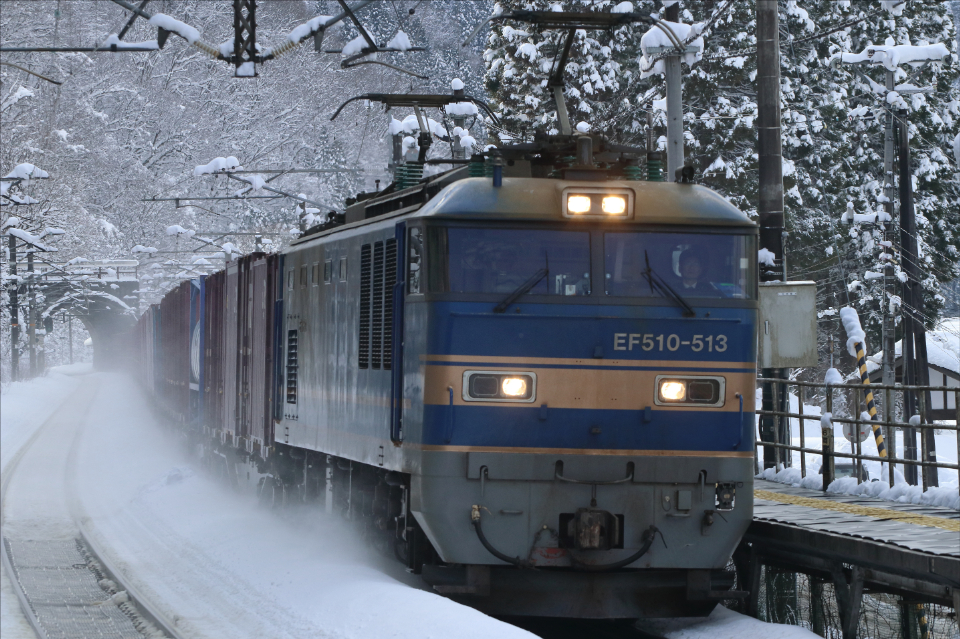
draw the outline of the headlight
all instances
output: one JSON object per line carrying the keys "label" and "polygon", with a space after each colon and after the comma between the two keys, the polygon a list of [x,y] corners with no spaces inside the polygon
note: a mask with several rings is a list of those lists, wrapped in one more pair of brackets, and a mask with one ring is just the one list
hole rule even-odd
{"label": "headlight", "polygon": [[591,210],[592,204],[591,197],[584,195],[569,195],[567,201],[567,211],[574,214],[582,214],[587,213]]}
{"label": "headlight", "polygon": [[655,384],[656,392],[655,403],[661,405],[672,405],[677,404],[719,407],[724,405],[725,378],[721,376],[709,376],[661,375],[656,378]]}
{"label": "headlight", "polygon": [[571,186],[564,190],[562,195],[563,211],[563,216],[572,219],[590,219],[621,220],[630,219],[633,215],[635,197],[632,189],[613,187],[589,186]]}
{"label": "headlight", "polygon": [[604,213],[614,215],[620,215],[624,213],[626,209],[626,201],[624,197],[611,195],[612,196],[605,196],[602,201],[602,209]]}
{"label": "headlight", "polygon": [[504,377],[501,381],[501,390],[503,394],[508,397],[515,398],[524,397],[527,393],[527,382],[525,378],[521,377]]}
{"label": "headlight", "polygon": [[473,402],[510,402],[529,403],[536,400],[536,374],[532,372],[484,371],[464,371],[462,397],[464,401]]}
{"label": "headlight", "polygon": [[669,401],[683,401],[686,396],[686,385],[683,381],[671,380],[662,380],[660,383],[659,393],[662,400]]}

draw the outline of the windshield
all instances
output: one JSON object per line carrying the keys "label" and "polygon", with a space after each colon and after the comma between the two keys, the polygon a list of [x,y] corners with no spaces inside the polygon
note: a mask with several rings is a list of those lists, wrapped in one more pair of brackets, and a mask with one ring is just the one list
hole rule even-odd
{"label": "windshield", "polygon": [[590,295],[590,233],[586,232],[522,229],[465,228],[461,227],[428,228],[428,255],[430,290],[434,292],[512,294],[542,268],[550,273],[529,290],[530,295],[580,296]]}
{"label": "windshield", "polygon": [[754,266],[756,255],[753,236],[685,233],[620,232],[604,234],[605,292],[609,296],[661,297],[662,293],[652,286],[645,274],[648,266],[683,298],[713,298],[752,299],[756,297]]}

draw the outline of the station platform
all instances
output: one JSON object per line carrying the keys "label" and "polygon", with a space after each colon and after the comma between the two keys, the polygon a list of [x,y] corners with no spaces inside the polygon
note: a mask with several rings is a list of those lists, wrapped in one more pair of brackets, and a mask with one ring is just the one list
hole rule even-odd
{"label": "station platform", "polygon": [[756,479],[754,483],[754,519],[745,538],[753,561],[819,576],[838,585],[889,592],[954,607],[960,606],[960,512],[946,508],[893,502],[867,497],[827,493]]}

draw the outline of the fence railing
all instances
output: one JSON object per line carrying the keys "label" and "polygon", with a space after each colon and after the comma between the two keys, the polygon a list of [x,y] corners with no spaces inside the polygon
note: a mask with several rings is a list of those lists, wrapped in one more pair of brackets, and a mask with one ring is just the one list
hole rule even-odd
{"label": "fence railing", "polygon": [[[764,448],[764,461],[768,464],[770,452],[778,469],[785,459],[792,459],[791,451],[799,452],[801,477],[807,477],[807,454],[822,455],[821,471],[823,491],[835,478],[835,458],[854,460],[858,484],[864,480],[863,461],[886,463],[887,481],[892,488],[895,484],[896,466],[914,467],[922,478],[923,490],[936,483],[924,469],[951,469],[960,472],[959,464],[926,459],[934,441],[934,431],[955,431],[956,452],[960,454],[960,387],[865,384],[828,384],[781,379],[759,378],[757,384],[771,384],[774,398],[794,395],[797,400],[797,412],[791,412],[789,398],[785,410],[757,410],[758,425],[764,417],[774,418],[773,441],[757,441],[757,459],[759,465],[759,449]],[[830,426],[821,425],[821,448],[806,447],[805,422],[821,420],[821,414],[804,413],[804,398],[818,394],[817,405],[822,399],[825,413],[831,413]],[[929,423],[926,399],[929,393],[940,393],[943,398],[943,409],[947,410],[949,397],[953,396],[955,425]],[[850,453],[835,450],[833,424],[853,424],[854,435]],[[863,449],[868,440],[876,450],[876,437],[869,436],[862,442],[857,434],[864,427],[879,427],[886,449],[886,457],[864,453]],[[879,400],[881,420],[864,420],[860,418],[866,390],[872,391],[875,399]],[[898,407],[905,406],[908,393],[917,399],[919,422],[894,418]],[[852,395],[848,410],[852,417],[834,414],[835,393],[844,391]],[[781,432],[791,433],[791,428],[784,428],[784,420],[796,419],[799,423],[799,446],[792,444],[792,434],[789,442],[779,441]],[[902,435],[904,455],[897,454],[897,434]],[[920,447],[916,445],[917,432],[920,436]]]}

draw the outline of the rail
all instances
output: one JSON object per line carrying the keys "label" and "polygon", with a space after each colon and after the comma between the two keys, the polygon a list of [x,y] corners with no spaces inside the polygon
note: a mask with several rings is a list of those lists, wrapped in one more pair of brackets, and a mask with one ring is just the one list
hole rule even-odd
{"label": "rail", "polygon": [[[789,399],[785,410],[756,410],[758,417],[770,417],[776,419],[772,441],[757,441],[756,446],[758,465],[760,447],[765,448],[764,462],[769,461],[767,451],[771,450],[776,469],[793,452],[799,452],[801,477],[807,477],[807,454],[822,455],[821,471],[823,491],[835,478],[835,458],[855,460],[856,467],[854,475],[861,484],[864,478],[863,461],[876,461],[886,465],[887,481],[892,488],[896,484],[896,465],[918,470],[925,490],[935,484],[923,470],[941,468],[960,471],[958,463],[941,462],[923,458],[934,449],[934,431],[955,431],[957,450],[960,454],[960,388],[944,386],[861,384],[829,384],[772,378],[758,378],[758,384],[771,384],[774,397],[791,397],[790,388],[794,386],[798,412],[790,411]],[[880,397],[883,419],[865,420],[860,418],[833,414],[836,391],[851,391],[853,397],[851,414],[860,415],[867,391],[873,391],[875,397]],[[948,397],[953,396],[956,421],[954,425],[930,423],[926,398],[931,392],[942,396],[943,410],[948,410]],[[851,453],[835,451],[833,427],[836,423],[853,425],[857,432],[852,438]],[[812,389],[822,392],[824,412],[831,414],[829,426],[823,425],[820,414],[804,412],[804,400]],[[908,392],[915,396],[919,411],[912,421],[896,421],[897,407],[905,406]],[[821,448],[806,447],[805,422],[811,420],[821,422]],[[863,453],[863,440],[857,435],[864,425],[872,428],[879,452],[875,455]],[[799,446],[789,443],[779,441],[781,433],[793,431],[783,428],[783,420],[798,419]],[[904,451],[902,457],[897,454],[897,434],[902,436]],[[920,436],[919,452],[916,443],[918,431]]]}

